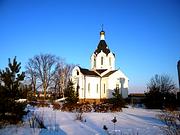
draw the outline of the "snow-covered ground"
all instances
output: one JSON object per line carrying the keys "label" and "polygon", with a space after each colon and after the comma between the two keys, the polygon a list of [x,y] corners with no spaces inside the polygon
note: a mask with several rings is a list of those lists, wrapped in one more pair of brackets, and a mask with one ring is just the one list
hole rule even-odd
{"label": "snow-covered ground", "polygon": [[[108,133],[102,128],[105,124],[108,129],[109,134],[124,135],[163,135],[163,133],[160,129],[159,127],[166,126],[155,116],[160,112],[157,110],[151,110],[136,108],[125,108],[122,112],[114,113],[97,113],[93,112],[89,113],[83,113],[83,117],[84,121],[83,122],[76,120],[75,121],[76,115],[75,113],[63,112],[49,108],[45,107],[47,108],[37,108],[33,110],[32,111],[37,115],[43,118],[44,123],[47,128],[47,129],[34,128],[30,128],[29,122],[27,117],[25,122],[22,124],[14,126],[12,125],[4,127],[6,128],[0,129],[0,135],[103,135]],[[111,121],[115,116],[117,120],[117,121],[114,126],[113,121]]]}

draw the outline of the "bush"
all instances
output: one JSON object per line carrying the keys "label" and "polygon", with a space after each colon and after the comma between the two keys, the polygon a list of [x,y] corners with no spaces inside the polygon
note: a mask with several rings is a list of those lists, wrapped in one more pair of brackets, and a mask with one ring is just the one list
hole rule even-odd
{"label": "bush", "polygon": [[52,105],[53,105],[53,109],[56,110],[60,110],[61,109],[61,105],[59,103],[55,102],[53,102]]}
{"label": "bush", "polygon": [[83,112],[78,112],[76,113],[75,114],[75,120],[78,120],[82,122],[83,120]]}
{"label": "bush", "polygon": [[107,102],[112,105],[112,106],[111,110],[114,111],[122,111],[122,108],[125,107],[126,103],[122,97],[120,93],[119,95],[119,90],[117,89],[115,89],[113,94],[113,98],[108,99],[108,101]]}
{"label": "bush", "polygon": [[42,128],[46,129],[46,126],[44,124],[44,115],[40,114],[39,115],[32,113],[34,112],[29,112],[28,114],[29,116],[29,120],[28,118],[29,122],[30,128]]}
{"label": "bush", "polygon": [[147,108],[154,109],[162,109],[166,108],[172,110],[176,109],[177,102],[176,100],[175,89],[176,91],[175,84],[172,80],[168,75],[155,75],[155,76],[151,78],[147,86],[148,88],[148,92],[145,93],[145,98],[144,102]]}
{"label": "bush", "polygon": [[166,135],[180,135],[180,112],[172,111],[163,111],[162,114],[157,115],[157,116],[166,126],[167,127],[163,127],[161,128]]}

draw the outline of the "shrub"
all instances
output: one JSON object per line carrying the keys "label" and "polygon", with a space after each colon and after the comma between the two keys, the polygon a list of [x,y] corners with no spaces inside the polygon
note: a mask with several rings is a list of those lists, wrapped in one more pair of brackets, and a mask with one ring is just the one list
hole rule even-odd
{"label": "shrub", "polygon": [[166,135],[179,135],[180,133],[180,112],[172,111],[163,111],[162,114],[157,115],[157,117],[167,126],[165,127],[161,127],[161,128]]}
{"label": "shrub", "polygon": [[61,109],[61,105],[58,103],[57,102],[53,102],[52,106],[53,104],[53,109],[56,110],[60,110]]}
{"label": "shrub", "polygon": [[76,112],[75,115],[75,120],[78,120],[82,122],[83,120],[83,112]]}
{"label": "shrub", "polygon": [[147,86],[148,88],[148,92],[145,93],[145,104],[147,108],[158,109],[162,109],[167,108],[171,110],[177,109],[176,108],[176,97],[175,93],[176,89],[175,84],[170,77],[171,76],[165,75],[155,75],[155,76],[151,78]]}
{"label": "shrub", "polygon": [[115,89],[113,94],[113,98],[108,99],[108,101],[107,102],[112,105],[111,111],[122,111],[122,108],[125,107],[126,103],[122,97],[120,93],[119,95],[119,90],[117,89]]}

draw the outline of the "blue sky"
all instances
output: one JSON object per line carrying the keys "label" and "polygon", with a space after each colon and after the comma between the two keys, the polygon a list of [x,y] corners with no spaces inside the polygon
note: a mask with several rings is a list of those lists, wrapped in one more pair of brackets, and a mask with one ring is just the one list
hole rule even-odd
{"label": "blue sky", "polygon": [[106,42],[111,50],[116,54],[116,67],[121,69],[129,78],[129,84],[130,88],[129,92],[142,92],[146,90],[146,85],[151,77],[155,74],[169,74],[177,84],[177,62],[180,58],[180,1],[176,0],[0,0],[0,69],[4,69],[8,62],[8,58],[12,58],[16,55],[18,60],[22,63],[22,70],[30,58],[37,54],[44,53],[50,53],[65,58],[67,63],[79,64],[83,67],[88,68],[90,67],[90,57],[96,48],[100,39],[99,34],[101,30],[101,24],[104,24],[104,30],[106,33]]}

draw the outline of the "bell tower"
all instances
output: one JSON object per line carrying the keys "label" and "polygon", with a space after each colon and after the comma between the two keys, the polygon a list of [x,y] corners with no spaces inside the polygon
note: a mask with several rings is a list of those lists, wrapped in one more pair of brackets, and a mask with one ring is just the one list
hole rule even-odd
{"label": "bell tower", "polygon": [[106,69],[115,70],[115,54],[111,52],[106,43],[105,38],[105,31],[103,31],[103,28],[100,32],[100,41],[96,49],[92,55],[91,58],[91,69],[97,70],[102,69]]}

